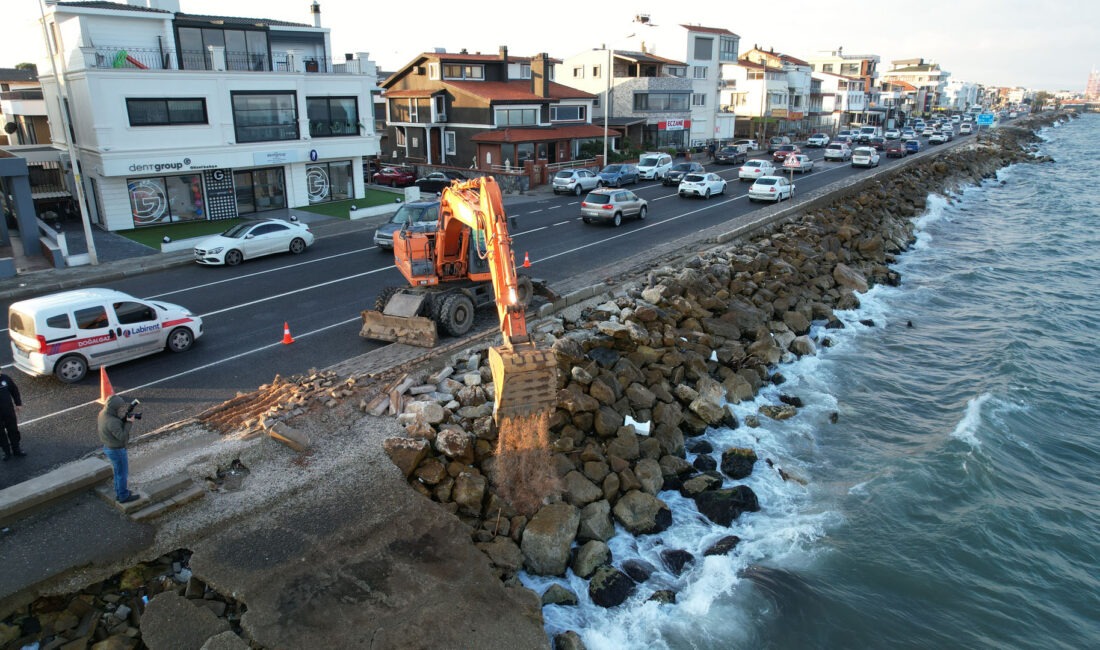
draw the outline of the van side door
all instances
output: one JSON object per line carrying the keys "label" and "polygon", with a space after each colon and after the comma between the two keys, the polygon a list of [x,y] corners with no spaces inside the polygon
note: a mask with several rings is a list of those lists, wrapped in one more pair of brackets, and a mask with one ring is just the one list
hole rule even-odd
{"label": "van side door", "polygon": [[157,310],[153,306],[137,301],[123,301],[113,303],[114,331],[119,347],[120,359],[129,359],[158,351],[164,347],[165,334],[162,330]]}
{"label": "van side door", "polygon": [[118,337],[114,331],[106,305],[99,303],[93,303],[73,310],[73,317],[76,329],[76,338],[72,343],[65,346],[76,349],[88,359],[90,366],[95,367],[111,363],[117,360],[119,353]]}

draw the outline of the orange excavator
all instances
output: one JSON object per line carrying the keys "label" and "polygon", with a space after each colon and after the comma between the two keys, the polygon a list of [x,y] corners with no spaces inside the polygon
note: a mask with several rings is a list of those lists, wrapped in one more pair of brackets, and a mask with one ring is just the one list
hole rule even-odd
{"label": "orange excavator", "polygon": [[362,312],[363,326],[360,333],[362,337],[431,347],[437,343],[440,328],[457,337],[467,333],[473,325],[476,307],[495,301],[503,345],[490,348],[489,357],[495,392],[495,416],[498,421],[543,416],[554,408],[557,398],[556,361],[552,352],[536,348],[526,329],[525,311],[533,291],[531,279],[517,274],[500,188],[491,176],[455,182],[441,193],[438,226],[434,232],[397,231],[394,235],[395,264],[407,281],[407,286],[385,288],[376,300],[375,309]]}

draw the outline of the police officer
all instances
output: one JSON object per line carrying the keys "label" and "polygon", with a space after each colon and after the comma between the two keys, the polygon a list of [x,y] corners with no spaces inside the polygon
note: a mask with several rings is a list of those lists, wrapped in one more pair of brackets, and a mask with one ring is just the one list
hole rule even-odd
{"label": "police officer", "polygon": [[21,437],[18,428],[18,414],[21,409],[22,403],[19,389],[11,377],[4,373],[0,373],[0,449],[3,453],[3,460],[7,461],[13,457],[22,457],[26,455],[20,446]]}

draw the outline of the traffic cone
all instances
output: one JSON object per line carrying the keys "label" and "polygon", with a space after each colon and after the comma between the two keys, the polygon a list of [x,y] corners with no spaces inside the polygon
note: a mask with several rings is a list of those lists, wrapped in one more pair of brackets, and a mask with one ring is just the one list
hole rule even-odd
{"label": "traffic cone", "polygon": [[530,268],[531,264],[528,253],[525,250],[525,255],[524,260],[522,266],[525,268]]}
{"label": "traffic cone", "polygon": [[115,392],[108,377],[105,367],[101,367],[100,370],[101,396],[99,400],[100,404],[105,404],[111,396],[115,394]]}
{"label": "traffic cone", "polygon": [[291,335],[288,324],[287,322],[284,322],[284,333],[282,341],[282,344],[286,345],[294,343],[294,340]]}

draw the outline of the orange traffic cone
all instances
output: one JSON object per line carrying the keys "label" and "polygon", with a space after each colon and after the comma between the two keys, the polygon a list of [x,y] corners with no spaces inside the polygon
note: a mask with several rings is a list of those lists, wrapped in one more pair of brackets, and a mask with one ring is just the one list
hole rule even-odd
{"label": "orange traffic cone", "polygon": [[282,344],[286,345],[294,343],[294,340],[291,335],[289,328],[288,323],[284,322],[284,333],[282,341]]}
{"label": "orange traffic cone", "polygon": [[530,268],[531,264],[531,263],[529,259],[529,255],[525,250],[525,255],[524,260],[522,266],[525,268]]}
{"label": "orange traffic cone", "polygon": [[109,379],[105,367],[101,367],[100,370],[101,395],[99,401],[100,403],[105,404],[110,397],[115,394],[115,392]]}

